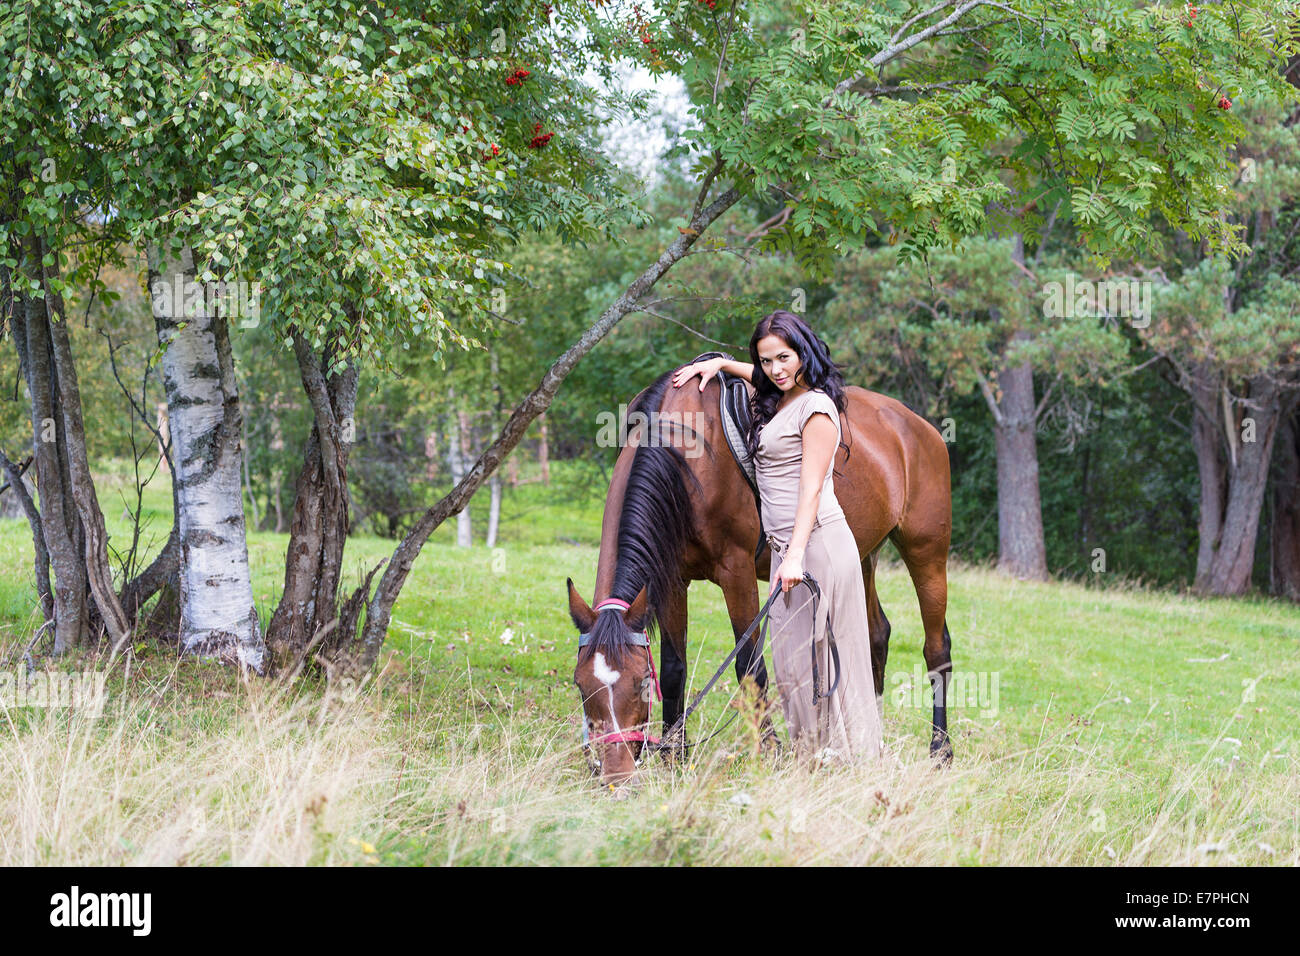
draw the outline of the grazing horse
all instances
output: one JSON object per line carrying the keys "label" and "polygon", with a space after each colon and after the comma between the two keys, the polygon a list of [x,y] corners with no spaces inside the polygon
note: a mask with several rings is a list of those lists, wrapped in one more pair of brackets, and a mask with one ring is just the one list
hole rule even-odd
{"label": "grazing horse", "polygon": [[[759,512],[749,483],[727,444],[719,409],[720,379],[712,377],[705,387],[672,387],[670,369],[634,398],[606,499],[593,605],[588,605],[568,579],[569,611],[582,636],[575,674],[603,783],[630,782],[648,733],[653,686],[652,635],[658,630],[664,730],[672,726],[686,706],[687,583],[708,579],[722,588],[734,636],[739,640],[760,609],[756,578],[770,579],[770,547],[754,560],[760,532]],[[834,489],[855,539],[864,577],[877,704],[882,707],[890,624],[881,607],[874,581],[878,549],[886,537],[893,541],[910,574],[919,601],[924,629],[924,655],[934,692],[931,755],[947,766],[953,753],[945,714],[951,674],[950,637],[946,624],[947,564],[951,532],[950,468],[946,443],[932,425],[892,397],[847,385],[842,444],[835,451]],[[737,679],[749,672],[758,634],[735,657]],[[762,700],[768,680],[761,655],[752,670]],[[684,742],[684,734],[663,744],[679,750]]]}

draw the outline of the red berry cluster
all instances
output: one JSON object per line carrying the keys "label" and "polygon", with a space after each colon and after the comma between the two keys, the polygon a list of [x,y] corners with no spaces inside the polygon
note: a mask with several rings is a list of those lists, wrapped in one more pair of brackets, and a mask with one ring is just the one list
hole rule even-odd
{"label": "red berry cluster", "polygon": [[542,124],[539,122],[535,124],[534,130],[535,136],[530,140],[529,147],[535,149],[540,148],[546,145],[554,134],[554,131],[544,134],[540,134]]}
{"label": "red berry cluster", "polygon": [[507,85],[516,85],[520,84],[530,76],[530,71],[520,68],[504,80]]}
{"label": "red berry cluster", "polygon": [[699,2],[703,3],[711,10],[715,8],[716,4],[716,0],[699,0]]}
{"label": "red berry cluster", "polygon": [[1190,5],[1188,7],[1188,18],[1183,21],[1184,25],[1191,28],[1192,22],[1197,18],[1197,7]]}
{"label": "red berry cluster", "polygon": [[544,14],[548,21],[551,15],[552,11],[552,5],[548,3],[544,3],[543,6]]}
{"label": "red berry cluster", "polygon": [[1221,110],[1229,110],[1232,104],[1228,97],[1221,95],[1217,104]]}

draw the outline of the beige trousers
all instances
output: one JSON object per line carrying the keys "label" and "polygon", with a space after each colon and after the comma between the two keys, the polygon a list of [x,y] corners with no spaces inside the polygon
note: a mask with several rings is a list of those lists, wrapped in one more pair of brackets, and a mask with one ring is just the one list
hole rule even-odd
{"label": "beige trousers", "polygon": [[[814,622],[812,590],[802,583],[775,597],[769,612],[769,629],[775,678],[790,736],[799,754],[827,762],[849,762],[856,758],[879,756],[883,749],[881,716],[878,708],[873,677],[864,581],[854,538],[846,521],[841,517],[814,527],[804,554],[803,569],[814,577],[822,591]],[[810,641],[815,629],[819,692],[824,695],[836,676],[826,635],[828,620],[833,630],[840,663],[840,681],[833,695],[813,701],[813,679]],[[787,549],[788,541],[769,535],[774,577]]]}

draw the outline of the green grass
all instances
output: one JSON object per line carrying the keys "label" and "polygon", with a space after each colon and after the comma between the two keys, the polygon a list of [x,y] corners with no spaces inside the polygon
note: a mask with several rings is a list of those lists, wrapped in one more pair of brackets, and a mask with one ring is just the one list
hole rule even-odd
{"label": "green grass", "polygon": [[[0,863],[807,863],[1296,865],[1300,860],[1300,791],[1294,719],[1300,708],[1300,608],[1266,599],[1214,600],[1115,586],[1016,582],[979,567],[953,568],[949,612],[955,674],[982,676],[987,696],[949,711],[956,755],[952,769],[936,774],[927,761],[929,700],[908,690],[923,674],[920,619],[910,582],[900,564],[883,562],[878,587],[894,628],[886,684],[885,742],[894,760],[868,767],[807,772],[787,758],[757,754],[747,719],[699,749],[687,766],[650,765],[633,799],[614,801],[596,787],[578,750],[578,696],[571,681],[577,633],[567,615],[565,577],[592,598],[602,500],[553,506],[550,489],[534,483],[507,492],[500,550],[456,548],[452,521],[428,543],[406,584],[377,674],[358,695],[326,693],[313,684],[281,690],[148,645],[112,666],[103,717],[74,709],[12,708],[0,716],[0,812],[16,823],[0,832]],[[0,523],[2,666],[12,674],[34,623],[30,541],[24,521]],[[721,591],[705,581],[690,587],[691,686],[711,674],[732,643]],[[255,592],[264,621],[278,595],[286,535],[254,534],[250,540]],[[390,553],[394,542],[357,537],[348,543],[348,570],[354,577]],[[690,728],[699,737],[724,720],[736,682],[730,673]],[[124,538],[120,507],[111,487],[100,489],[114,545]],[[169,494],[149,489],[157,544],[169,526]],[[85,656],[41,665],[69,671],[93,666]],[[475,499],[476,533],[486,527]]]}

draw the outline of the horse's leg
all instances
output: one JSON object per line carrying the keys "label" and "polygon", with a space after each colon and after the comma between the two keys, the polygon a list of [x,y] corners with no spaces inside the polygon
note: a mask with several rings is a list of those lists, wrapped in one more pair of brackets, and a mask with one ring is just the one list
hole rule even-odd
{"label": "horse's leg", "polygon": [[[738,644],[760,609],[756,584],[756,572],[751,553],[738,551],[723,561],[718,573],[718,582],[723,591],[735,639]],[[738,683],[748,674],[755,680],[758,688],[758,703],[763,714],[760,729],[763,745],[780,745],[767,710],[767,672],[762,655],[757,653],[757,642],[762,624],[737,653],[734,664]]]}
{"label": "horse's leg", "polygon": [[[678,719],[685,708],[686,688],[686,673],[685,655],[687,640],[687,620],[688,616],[686,584],[684,580],[680,593],[670,598],[660,617],[660,682],[663,695],[663,730],[665,735]],[[665,748],[672,748],[664,754],[670,758],[683,756],[686,739],[686,727],[672,738],[661,741]]]}
{"label": "horse's leg", "polygon": [[950,635],[946,625],[948,536],[939,534],[910,539],[896,530],[891,536],[905,562],[918,596],[925,636],[924,655],[933,691],[933,725],[930,754],[938,758],[941,765],[950,765],[953,753],[947,726],[947,702],[952,668]]}
{"label": "horse's leg", "polygon": [[878,560],[878,549],[869,555],[862,563],[865,588],[866,592],[873,675],[876,691],[877,705],[883,722],[884,707],[883,703],[884,677],[888,653],[891,626],[879,601],[875,579]]}

